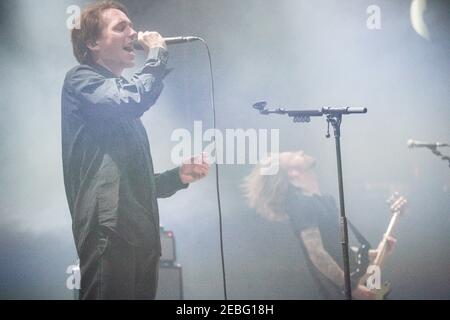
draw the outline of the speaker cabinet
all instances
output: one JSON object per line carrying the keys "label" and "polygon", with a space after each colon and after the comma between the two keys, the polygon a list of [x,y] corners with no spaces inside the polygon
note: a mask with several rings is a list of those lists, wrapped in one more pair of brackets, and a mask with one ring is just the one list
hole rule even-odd
{"label": "speaker cabinet", "polygon": [[172,262],[176,261],[176,256],[175,239],[172,231],[167,231],[162,227],[160,227],[160,234],[162,253],[161,259],[160,259],[162,263],[168,262]]}
{"label": "speaker cabinet", "polygon": [[159,279],[157,292],[156,296],[156,300],[183,300],[182,274],[182,269],[180,265],[165,263],[161,262],[159,272]]}

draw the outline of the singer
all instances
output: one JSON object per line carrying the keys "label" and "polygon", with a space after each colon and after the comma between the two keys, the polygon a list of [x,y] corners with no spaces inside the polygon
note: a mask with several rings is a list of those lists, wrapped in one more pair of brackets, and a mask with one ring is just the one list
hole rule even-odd
{"label": "singer", "polygon": [[[136,32],[128,16],[126,8],[117,2],[103,1],[90,5],[81,12],[80,29],[73,29],[71,35],[74,55],[80,64],[66,74],[62,91],[62,153],[65,189],[72,220],[73,235],[80,260],[81,278],[80,299],[154,299],[156,294],[161,247],[159,235],[159,216],[157,198],[166,198],[207,175],[209,170],[208,161],[203,156],[194,158],[179,167],[160,174],[155,174],[147,134],[140,118],[157,100],[163,88],[163,80],[168,72],[166,68],[168,53],[164,39],[156,32]],[[129,81],[121,76],[123,70],[134,66],[135,55],[132,43],[137,38],[145,51],[147,58],[144,64]]]}

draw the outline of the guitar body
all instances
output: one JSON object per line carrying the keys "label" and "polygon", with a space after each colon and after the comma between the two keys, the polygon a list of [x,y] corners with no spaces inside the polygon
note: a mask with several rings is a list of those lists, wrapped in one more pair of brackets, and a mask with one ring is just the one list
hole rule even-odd
{"label": "guitar body", "polygon": [[[377,249],[377,255],[371,265],[372,266],[377,267],[381,272],[381,268],[386,258],[387,253],[388,241],[388,237],[392,236],[394,227],[398,221],[398,217],[403,213],[404,208],[407,204],[407,200],[402,196],[398,196],[398,194],[394,194],[389,201],[391,204],[390,210],[392,214],[392,217],[387,230],[384,236]],[[381,284],[379,284],[379,288],[373,288],[372,286],[367,286],[367,281],[369,274],[366,273],[360,280],[360,284],[366,285],[375,295],[375,300],[384,300],[391,290],[391,283],[387,281]],[[381,276],[381,273],[378,275]]]}
{"label": "guitar body", "polygon": [[351,274],[350,274],[352,278],[360,278],[364,276],[365,275],[370,263],[369,254],[369,250],[371,249],[370,244],[362,244],[358,249],[356,253],[356,261],[352,261],[351,268]]}
{"label": "guitar body", "polygon": [[391,290],[391,283],[387,281],[383,283],[379,289],[371,289],[372,292],[375,293],[376,297],[375,300],[384,300],[390,292]]}

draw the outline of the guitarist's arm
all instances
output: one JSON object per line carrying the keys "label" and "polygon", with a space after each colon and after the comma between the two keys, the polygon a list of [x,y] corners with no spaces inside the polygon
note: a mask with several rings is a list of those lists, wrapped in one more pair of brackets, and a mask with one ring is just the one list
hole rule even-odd
{"label": "guitarist's arm", "polygon": [[[316,227],[303,230],[300,234],[301,239],[306,247],[309,256],[312,262],[319,271],[336,285],[342,288],[344,285],[344,272],[326,250],[324,249],[319,229]],[[357,285],[352,292],[352,296],[357,299],[374,299],[375,297],[371,291],[362,285]]]}

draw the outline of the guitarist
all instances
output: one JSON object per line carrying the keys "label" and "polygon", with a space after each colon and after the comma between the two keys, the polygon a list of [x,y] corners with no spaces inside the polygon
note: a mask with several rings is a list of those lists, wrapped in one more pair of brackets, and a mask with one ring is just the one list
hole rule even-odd
{"label": "guitarist", "polygon": [[[321,193],[317,177],[314,171],[316,160],[302,151],[273,154],[263,162],[254,167],[250,175],[246,177],[244,184],[245,194],[249,206],[255,209],[263,217],[273,221],[289,221],[302,247],[308,268],[322,299],[342,299],[344,290],[344,276],[341,249],[339,242],[339,213],[334,199],[330,196]],[[352,277],[352,296],[356,299],[375,299],[375,294],[364,285],[359,283],[359,277]],[[275,159],[279,165],[278,173],[271,175],[265,175],[261,174],[266,166],[271,165]],[[392,252],[396,240],[389,236],[386,241],[388,255]],[[370,250],[368,254],[370,260],[374,260],[377,255],[377,250]],[[350,250],[350,261],[356,260],[354,249]]]}

